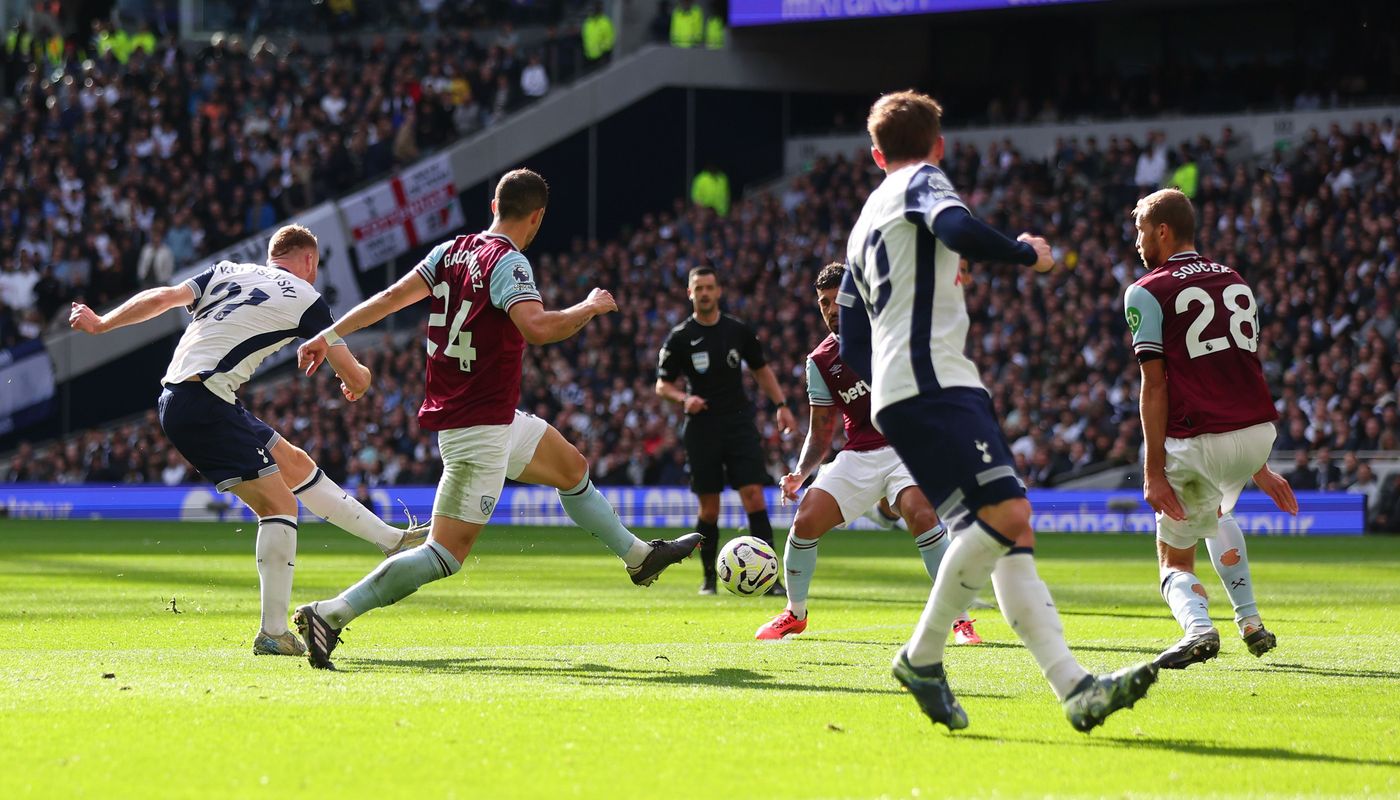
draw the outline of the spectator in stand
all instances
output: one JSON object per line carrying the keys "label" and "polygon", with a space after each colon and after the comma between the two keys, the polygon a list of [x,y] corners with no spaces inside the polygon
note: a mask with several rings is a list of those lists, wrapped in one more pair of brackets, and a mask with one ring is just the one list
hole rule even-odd
{"label": "spectator in stand", "polygon": [[711,5],[710,13],[706,19],[704,31],[704,41],[706,49],[717,50],[722,49],[726,46],[727,30],[726,26],[728,3],[724,0],[715,0]]}
{"label": "spectator in stand", "polygon": [[1339,491],[1342,487],[1342,478],[1341,471],[1332,461],[1330,448],[1322,447],[1318,449],[1315,464],[1315,470],[1317,489],[1324,491]]}
{"label": "spectator in stand", "polygon": [[1311,459],[1307,449],[1297,449],[1294,456],[1294,470],[1287,475],[1289,485],[1297,491],[1314,491],[1320,488],[1317,472],[1311,467]]}
{"label": "spectator in stand", "polygon": [[549,90],[549,80],[539,54],[532,54],[521,73],[520,85],[522,94],[527,98],[527,102],[533,102],[543,97]]}
{"label": "spectator in stand", "polygon": [[692,181],[691,200],[696,206],[712,209],[722,218],[728,215],[731,203],[728,176],[712,163],[707,163]]}
{"label": "spectator in stand", "polygon": [[1366,499],[1366,510],[1367,528],[1370,529],[1373,522],[1379,511],[1379,503],[1381,487],[1369,463],[1361,462],[1358,467],[1356,480],[1346,487],[1346,493],[1363,495]]}
{"label": "spectator in stand", "polygon": [[684,48],[698,47],[703,43],[704,35],[704,12],[694,0],[679,0],[679,4],[675,8],[671,15],[670,32],[670,41],[673,46]]}
{"label": "spectator in stand", "polygon": [[581,29],[581,36],[586,70],[591,71],[610,63],[615,42],[615,30],[611,18],[605,14],[601,3],[595,3],[592,7],[591,12],[585,20]]}
{"label": "spectator in stand", "polygon": [[175,264],[173,250],[165,243],[163,229],[158,224],[153,230],[150,239],[142,248],[138,263],[137,277],[140,286],[147,287],[165,285],[169,284],[173,275]]}

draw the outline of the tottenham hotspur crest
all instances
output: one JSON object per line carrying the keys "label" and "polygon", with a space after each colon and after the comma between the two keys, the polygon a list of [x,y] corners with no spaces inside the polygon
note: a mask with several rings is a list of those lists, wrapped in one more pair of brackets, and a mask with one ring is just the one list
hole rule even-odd
{"label": "tottenham hotspur crest", "polygon": [[981,453],[981,458],[984,463],[991,463],[993,459],[992,458],[988,451],[989,447],[989,442],[978,440],[974,442],[976,447]]}

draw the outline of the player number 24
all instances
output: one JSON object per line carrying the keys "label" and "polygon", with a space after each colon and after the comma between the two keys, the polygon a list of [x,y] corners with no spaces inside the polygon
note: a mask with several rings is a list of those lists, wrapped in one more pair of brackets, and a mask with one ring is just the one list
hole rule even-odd
{"label": "player number 24", "polygon": [[[472,332],[461,330],[473,305],[470,301],[463,300],[447,331],[447,344],[442,353],[447,357],[458,358],[461,371],[470,372],[478,353],[472,345]],[[430,313],[428,320],[429,328],[446,326],[447,320],[446,311],[450,289],[446,281],[435,285],[432,292],[434,297],[442,299],[444,303],[444,313]],[[430,357],[436,354],[438,346],[430,337],[427,341],[426,347]]]}
{"label": "player number 24", "polygon": [[1222,300],[1229,313],[1229,337],[1221,336],[1202,340],[1202,336],[1214,318],[1217,306],[1210,294],[1200,287],[1189,287],[1178,294],[1174,310],[1179,314],[1185,314],[1193,304],[1199,304],[1202,310],[1188,328],[1186,335],[1186,344],[1188,356],[1193,359],[1210,353],[1219,352],[1229,347],[1232,339],[1235,346],[1248,352],[1257,352],[1259,334],[1257,320],[1257,308],[1251,291],[1247,285],[1235,284],[1224,289]]}

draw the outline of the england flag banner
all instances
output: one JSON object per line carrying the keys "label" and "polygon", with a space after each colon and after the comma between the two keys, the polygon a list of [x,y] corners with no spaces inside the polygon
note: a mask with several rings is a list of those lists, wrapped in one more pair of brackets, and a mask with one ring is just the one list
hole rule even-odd
{"label": "england flag banner", "polygon": [[464,217],[448,157],[444,155],[428,159],[396,175],[389,180],[347,197],[338,204],[353,238],[361,270],[366,270],[384,263],[418,246],[439,240],[464,225]]}

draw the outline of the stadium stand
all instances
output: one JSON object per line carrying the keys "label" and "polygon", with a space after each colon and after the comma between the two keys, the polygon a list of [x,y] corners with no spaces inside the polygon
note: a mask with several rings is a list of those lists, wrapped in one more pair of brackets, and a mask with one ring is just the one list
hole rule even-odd
{"label": "stadium stand", "polygon": [[[1186,142],[1064,141],[1051,158],[1034,161],[1009,148],[953,148],[944,166],[975,212],[1006,231],[1037,230],[1048,235],[1065,270],[1043,277],[1000,264],[972,266],[970,348],[993,391],[1024,478],[1032,486],[1052,486],[1086,470],[1138,461],[1137,376],[1121,315],[1121,291],[1140,271],[1126,212],[1142,191],[1193,175],[1202,252],[1238,267],[1255,286],[1265,327],[1261,356],[1282,417],[1278,450],[1349,452],[1400,450],[1400,367],[1397,363],[1397,165],[1394,123],[1381,119],[1352,128],[1310,132],[1296,148],[1258,159],[1226,129],[1219,137]],[[725,277],[727,308],[757,325],[795,407],[803,407],[801,359],[822,334],[807,288],[816,268],[844,253],[844,229],[878,176],[862,153],[850,158],[823,159],[773,191],[751,194],[726,217],[677,200],[673,208],[645,216],[628,238],[534,257],[547,304],[558,306],[596,284],[615,289],[622,312],[597,321],[572,341],[528,351],[523,406],[551,420],[584,449],[601,484],[676,484],[686,477],[676,437],[679,416],[650,392],[657,349],[669,328],[687,314],[682,275],[695,263],[714,263]],[[422,388],[417,352],[385,343],[366,356],[380,383],[367,402],[347,407],[321,378],[252,388],[248,406],[274,426],[292,433],[331,474],[348,486],[432,481],[432,442],[411,420]],[[32,458],[26,449],[11,466],[11,480],[154,481],[179,472],[151,418],[113,431],[80,434]],[[1395,481],[1371,487],[1353,454],[1331,488],[1371,492],[1382,524],[1394,524]],[[800,442],[782,440],[762,413],[773,453],[790,463]]]}

